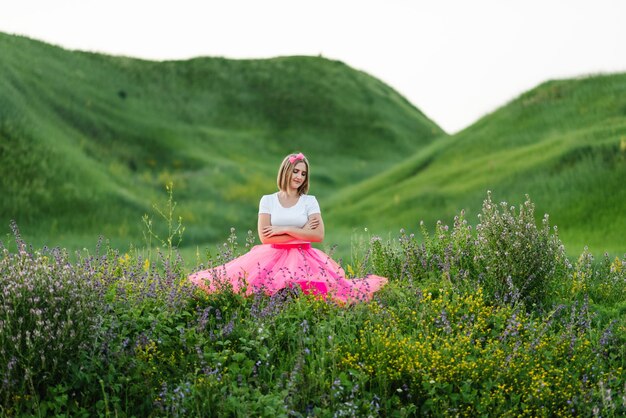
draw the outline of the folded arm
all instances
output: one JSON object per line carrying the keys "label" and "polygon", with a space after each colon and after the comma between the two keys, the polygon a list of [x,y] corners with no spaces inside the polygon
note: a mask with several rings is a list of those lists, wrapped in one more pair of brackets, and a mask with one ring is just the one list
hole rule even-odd
{"label": "folded arm", "polygon": [[269,214],[259,214],[258,227],[258,234],[260,239],[263,244],[282,243],[287,243],[296,241],[317,242],[323,241],[324,237],[324,226],[321,214],[316,214],[310,215],[308,221],[303,227],[283,226],[271,226],[271,219]]}

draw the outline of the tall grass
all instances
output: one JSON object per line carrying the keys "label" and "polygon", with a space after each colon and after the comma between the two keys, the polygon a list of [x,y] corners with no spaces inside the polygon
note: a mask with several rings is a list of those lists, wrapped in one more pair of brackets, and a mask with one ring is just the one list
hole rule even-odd
{"label": "tall grass", "polygon": [[[368,302],[347,305],[293,291],[246,297],[227,290],[209,295],[190,286],[185,276],[189,271],[221,263],[249,249],[233,235],[212,258],[198,257],[203,266],[187,263],[174,253],[160,251],[150,260],[140,251],[121,253],[105,244],[93,253],[83,253],[72,263],[55,249],[48,258],[25,245],[16,232],[19,250],[11,251],[4,246],[2,263],[3,302],[0,306],[3,329],[0,362],[3,370],[16,371],[2,380],[0,412],[7,416],[37,415],[280,416],[452,416],[473,416],[484,414],[532,416],[620,416],[626,412],[625,346],[626,324],[621,313],[626,286],[626,258],[606,258],[595,264],[587,251],[575,263],[564,262],[555,230],[525,223],[532,218],[532,201],[513,213],[507,203],[495,212],[489,197],[484,204],[481,228],[471,228],[461,214],[450,228],[440,223],[434,236],[424,227],[422,240],[405,233],[388,242],[374,236],[358,245],[350,262],[355,274],[374,272],[388,276],[391,281]],[[74,331],[74,338],[56,339],[56,332],[39,335],[42,345],[23,344],[18,357],[12,338],[34,335],[39,325],[31,311],[47,301],[50,311],[44,322],[52,329]],[[76,296],[65,299],[44,278],[55,278]],[[49,297],[77,308],[68,315],[54,315],[55,303]],[[516,286],[529,278],[524,265],[541,274],[532,288]],[[77,354],[54,352],[62,341],[79,350]],[[54,361],[41,362],[40,350],[48,357],[62,359],[65,368],[54,368]],[[21,378],[18,370],[37,371],[30,380]],[[524,249],[494,253],[496,246],[511,250],[520,241]],[[554,244],[555,251],[536,252]],[[508,228],[507,235],[493,234]]]}

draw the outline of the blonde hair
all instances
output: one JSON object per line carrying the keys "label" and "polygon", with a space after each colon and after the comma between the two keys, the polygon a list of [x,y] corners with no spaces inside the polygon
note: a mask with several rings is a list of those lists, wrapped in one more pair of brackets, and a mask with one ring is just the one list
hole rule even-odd
{"label": "blonde hair", "polygon": [[283,160],[278,171],[277,180],[277,185],[280,191],[287,191],[293,172],[293,168],[300,162],[304,162],[306,166],[306,176],[303,182],[298,189],[298,194],[302,195],[307,193],[309,189],[309,180],[310,174],[308,161],[306,157],[299,158],[292,163],[291,164],[290,159],[300,154],[288,154]]}

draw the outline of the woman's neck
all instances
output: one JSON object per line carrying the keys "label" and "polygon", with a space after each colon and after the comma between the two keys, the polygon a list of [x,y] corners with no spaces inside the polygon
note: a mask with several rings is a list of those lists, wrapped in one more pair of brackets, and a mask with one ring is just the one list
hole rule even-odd
{"label": "woman's neck", "polygon": [[296,199],[300,197],[300,196],[297,189],[293,189],[295,190],[287,190],[281,191],[279,192],[280,196],[289,199]]}

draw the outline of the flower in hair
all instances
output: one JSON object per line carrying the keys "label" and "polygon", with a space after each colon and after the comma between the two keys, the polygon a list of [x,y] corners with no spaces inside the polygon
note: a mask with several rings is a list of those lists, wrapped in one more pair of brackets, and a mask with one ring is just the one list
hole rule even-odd
{"label": "flower in hair", "polygon": [[299,160],[302,160],[306,157],[301,153],[296,154],[298,155],[293,155],[289,157],[289,162],[292,164]]}

